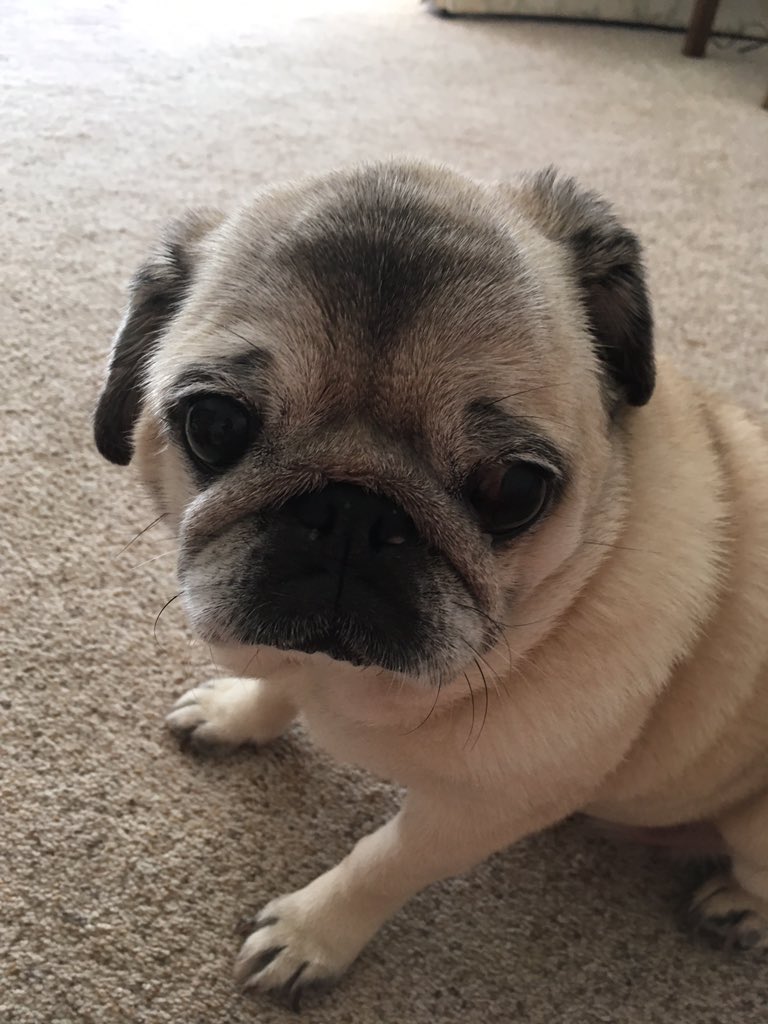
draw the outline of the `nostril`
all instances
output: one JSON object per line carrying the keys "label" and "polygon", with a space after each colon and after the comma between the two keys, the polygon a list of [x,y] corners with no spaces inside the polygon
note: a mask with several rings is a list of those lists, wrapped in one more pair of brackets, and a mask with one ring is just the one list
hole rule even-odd
{"label": "nostril", "polygon": [[305,527],[323,534],[331,532],[334,526],[336,517],[336,508],[334,503],[326,492],[322,491],[304,495],[296,512],[297,519]]}
{"label": "nostril", "polygon": [[415,525],[408,515],[397,508],[393,507],[382,514],[372,526],[369,537],[372,548],[377,549],[387,546],[397,546],[416,543],[419,539]]}
{"label": "nostril", "polygon": [[349,542],[366,547],[373,552],[419,543],[421,539],[410,516],[389,498],[354,485],[333,483],[320,490],[298,495],[288,501],[282,509],[282,516],[301,528],[301,533],[308,531],[311,540],[318,541],[322,538],[327,544],[347,537]]}

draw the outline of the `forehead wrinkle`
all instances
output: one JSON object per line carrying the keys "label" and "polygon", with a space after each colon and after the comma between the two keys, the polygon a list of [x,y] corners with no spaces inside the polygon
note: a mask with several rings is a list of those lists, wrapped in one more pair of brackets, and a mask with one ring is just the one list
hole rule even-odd
{"label": "forehead wrinkle", "polygon": [[402,332],[399,346],[369,351],[379,395],[384,405],[392,402],[430,413],[438,403],[443,407],[460,400],[459,416],[463,414],[464,398],[482,388],[505,387],[511,377],[524,381],[547,361],[546,324],[539,314],[539,289],[522,264],[512,276],[504,276],[497,286],[491,287],[487,281],[469,280],[460,287],[448,289],[431,304],[418,310],[407,330]]}
{"label": "forehead wrinkle", "polygon": [[468,430],[466,407],[468,397],[492,393],[498,389],[516,390],[509,380],[526,380],[535,364],[530,351],[529,335],[522,316],[511,331],[507,322],[507,346],[494,332],[470,334],[465,332],[462,324],[445,325],[425,322],[423,332],[411,336],[406,344],[372,358],[372,384],[367,406],[380,422],[391,424],[405,438],[429,450],[433,459],[440,463],[461,465],[476,456],[479,443],[484,448],[509,441],[509,431],[497,430],[498,437],[473,438]]}
{"label": "forehead wrinkle", "polygon": [[361,184],[354,181],[308,212],[303,221],[299,221],[277,256],[286,270],[311,292],[323,319],[323,328],[333,343],[338,334],[380,348],[401,339],[420,311],[433,307],[441,296],[465,283],[469,290],[480,281],[492,289],[509,281],[511,269],[519,256],[513,238],[490,217],[468,216],[465,210],[457,213],[424,190],[381,178]]}

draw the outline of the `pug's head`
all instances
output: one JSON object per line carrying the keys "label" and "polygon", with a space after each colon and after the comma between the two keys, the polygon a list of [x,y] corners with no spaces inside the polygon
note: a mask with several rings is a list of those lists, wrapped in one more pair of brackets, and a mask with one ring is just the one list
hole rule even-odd
{"label": "pug's head", "polygon": [[96,444],[107,459],[125,465],[135,454],[143,479],[179,535],[179,580],[190,623],[207,642],[225,646],[266,646],[383,669],[426,681],[454,678],[477,656],[502,641],[504,622],[535,593],[547,595],[615,499],[616,437],[627,408],[648,402],[654,383],[651,318],[637,240],[616,221],[607,203],[550,170],[503,186],[478,184],[440,167],[391,162],[268,189],[233,216],[196,212],[175,223],[133,280],[128,308],[114,341],[108,375],[95,417]]}

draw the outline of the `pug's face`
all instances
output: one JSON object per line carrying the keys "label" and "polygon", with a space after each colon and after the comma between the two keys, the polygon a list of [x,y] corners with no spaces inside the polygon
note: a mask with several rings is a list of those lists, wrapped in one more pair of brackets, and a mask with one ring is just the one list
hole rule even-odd
{"label": "pug's face", "polygon": [[614,501],[615,438],[625,405],[645,403],[653,388],[651,321],[636,241],[598,198],[548,171],[505,186],[478,185],[451,172],[423,165],[388,163],[265,191],[230,219],[210,213],[190,215],[170,228],[161,246],[134,278],[128,310],[114,342],[108,379],[96,414],[96,440],[106,458],[125,464],[135,451],[143,479],[179,534],[179,583],[193,629],[210,644],[270,647],[313,654],[433,681],[452,679],[501,639],[506,624],[531,595],[551,589]]}

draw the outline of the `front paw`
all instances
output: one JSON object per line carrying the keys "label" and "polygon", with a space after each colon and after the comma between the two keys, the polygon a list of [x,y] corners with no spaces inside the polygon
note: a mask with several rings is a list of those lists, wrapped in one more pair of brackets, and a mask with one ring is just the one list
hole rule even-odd
{"label": "front paw", "polygon": [[183,748],[206,753],[226,753],[249,741],[248,731],[242,727],[249,717],[243,713],[253,700],[254,680],[221,677],[188,690],[174,705],[170,713],[166,717],[166,724],[179,740]]}
{"label": "front paw", "polygon": [[199,752],[229,752],[245,744],[261,746],[278,738],[288,728],[297,711],[280,684],[270,680],[234,677],[230,678],[219,678],[190,690],[179,699],[166,719],[166,723],[183,745]]}
{"label": "front paw", "polygon": [[323,907],[311,885],[304,889],[271,901],[258,916],[255,929],[244,943],[235,965],[235,977],[243,988],[275,993],[293,1009],[298,1009],[303,995],[310,990],[323,990],[332,986],[357,956],[368,938],[368,932],[350,913]]}
{"label": "front paw", "polygon": [[729,950],[768,949],[768,904],[745,890],[729,875],[723,874],[714,877],[698,889],[691,904],[689,918],[695,931],[703,936],[714,946]]}

